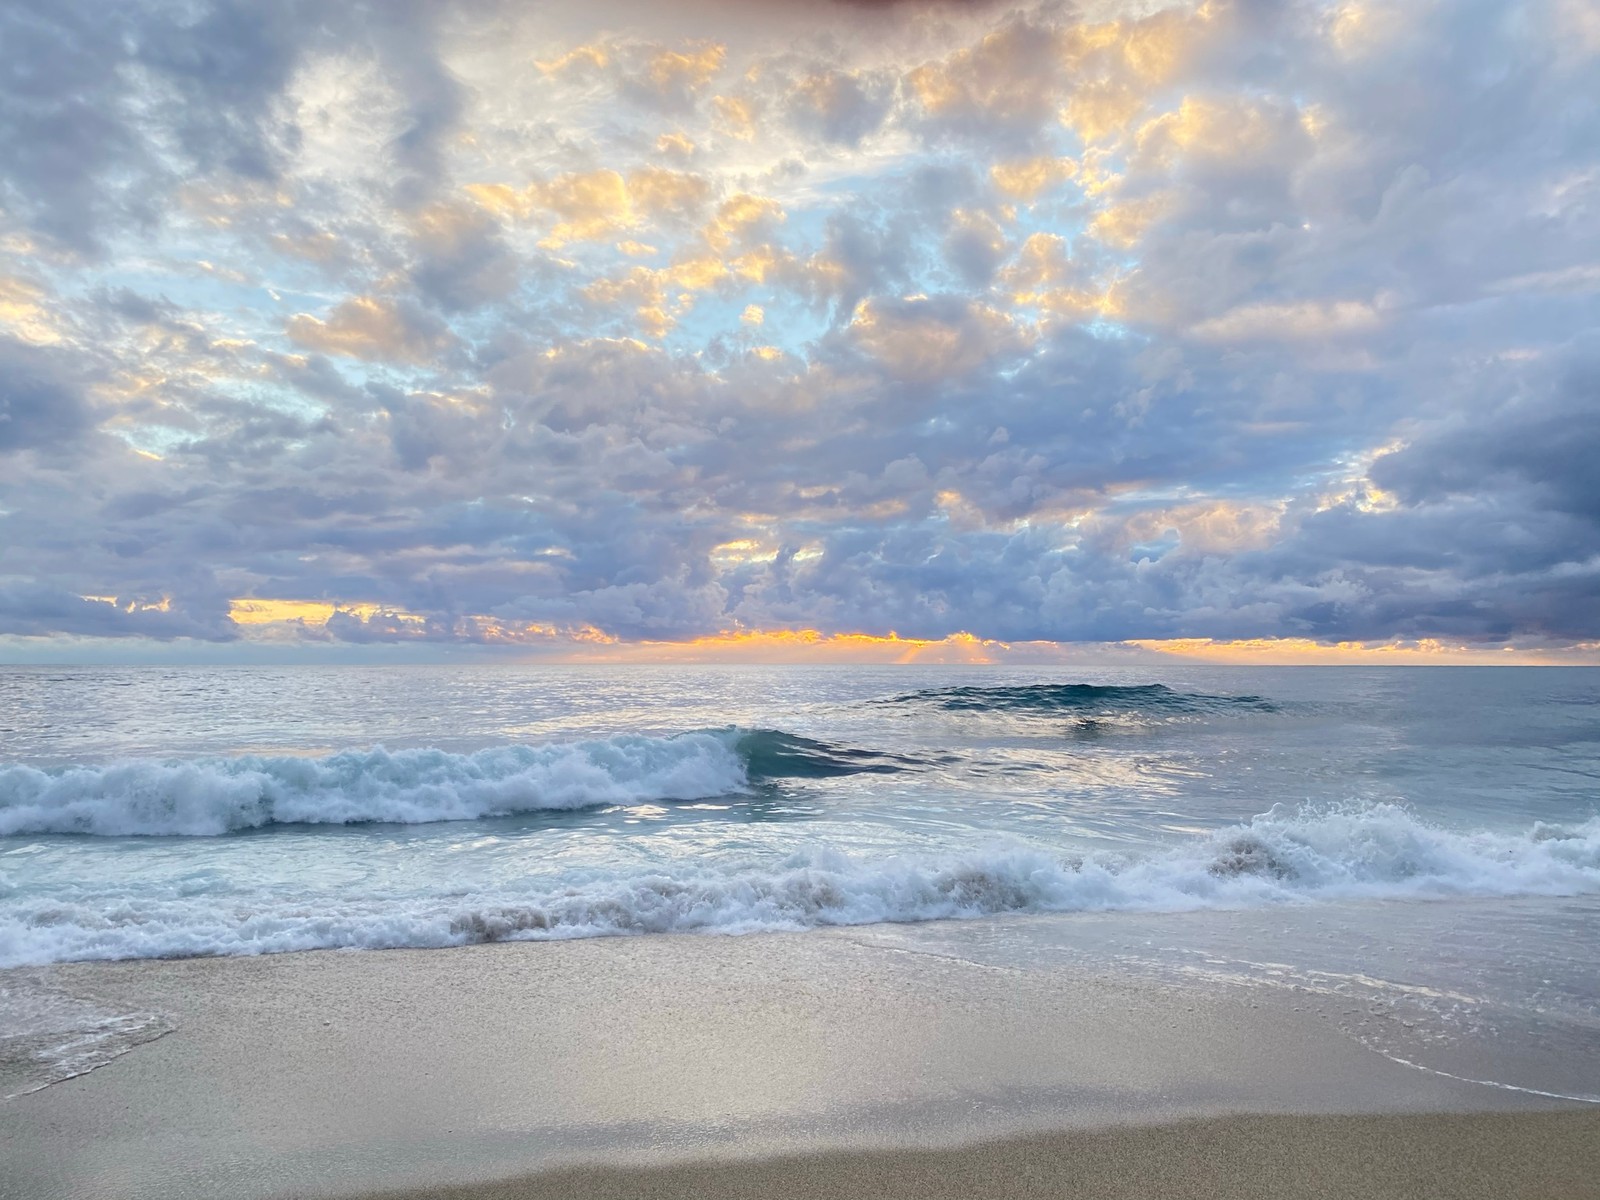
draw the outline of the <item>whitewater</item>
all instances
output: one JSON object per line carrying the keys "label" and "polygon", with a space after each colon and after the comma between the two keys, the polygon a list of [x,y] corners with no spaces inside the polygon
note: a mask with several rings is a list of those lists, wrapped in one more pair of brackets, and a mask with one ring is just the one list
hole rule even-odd
{"label": "whitewater", "polygon": [[0,671],[0,967],[96,959],[443,946],[489,941],[674,933],[737,933],[1051,913],[1167,913],[1599,896],[1600,673],[1585,671],[1300,670],[1035,673],[948,668],[584,670],[433,668],[249,670]]}

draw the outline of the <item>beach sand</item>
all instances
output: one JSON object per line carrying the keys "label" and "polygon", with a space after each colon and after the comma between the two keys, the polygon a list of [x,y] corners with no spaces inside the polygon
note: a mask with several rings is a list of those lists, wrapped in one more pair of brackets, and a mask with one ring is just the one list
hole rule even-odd
{"label": "beach sand", "polygon": [[574,1169],[479,1185],[384,1194],[383,1200],[725,1200],[758,1196],[776,1200],[972,1200],[978,1198],[1121,1200],[1275,1200],[1290,1197],[1366,1200],[1543,1200],[1600,1196],[1600,1113],[1424,1116],[1249,1116],[1161,1125],[1037,1135],[940,1150],[834,1152],[742,1162],[712,1161],[649,1169]]}
{"label": "beach sand", "polygon": [[[946,950],[962,927],[944,925],[935,954],[863,929],[738,937],[664,936],[418,951],[326,952],[246,958],[68,965],[3,973],[0,985],[71,997],[99,1013],[159,1015],[172,1031],[89,1073],[0,1104],[0,1197],[79,1197],[496,1196],[1600,1196],[1600,1114],[1589,1108],[1416,1071],[1364,1048],[1340,1032],[1327,1009],[1285,992],[1183,985],[1030,961],[967,960]],[[1062,919],[1064,937],[1093,924]]]}

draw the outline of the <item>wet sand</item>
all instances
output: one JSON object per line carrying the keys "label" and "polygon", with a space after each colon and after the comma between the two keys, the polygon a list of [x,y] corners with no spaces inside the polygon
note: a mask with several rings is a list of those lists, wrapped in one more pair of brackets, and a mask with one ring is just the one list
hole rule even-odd
{"label": "wet sand", "polygon": [[1006,966],[917,950],[862,929],[737,938],[674,936],[419,951],[323,952],[257,958],[82,964],[4,973],[5,983],[60,994],[104,1014],[157,1014],[173,1030],[96,1070],[0,1104],[0,1197],[81,1197],[496,1196],[1596,1196],[1600,1122],[1595,1110],[1412,1070],[1350,1041],[1320,1012],[1285,995],[1180,985],[1019,961]]}
{"label": "wet sand", "polygon": [[1040,1200],[1071,1197],[1095,1200],[1274,1200],[1295,1197],[1353,1200],[1545,1200],[1600,1196],[1600,1113],[1436,1115],[1432,1116],[1251,1116],[1143,1127],[1039,1135],[942,1150],[841,1152],[741,1162],[713,1161],[651,1169],[576,1169],[478,1185],[384,1194],[383,1200],[733,1200],[747,1196],[778,1200],[965,1200]]}

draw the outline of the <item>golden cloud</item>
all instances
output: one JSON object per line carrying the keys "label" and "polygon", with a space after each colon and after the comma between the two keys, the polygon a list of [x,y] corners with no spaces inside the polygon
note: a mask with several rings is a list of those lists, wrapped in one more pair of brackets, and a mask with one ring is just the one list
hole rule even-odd
{"label": "golden cloud", "polygon": [[426,619],[416,614],[371,603],[357,602],[338,603],[325,601],[278,599],[237,598],[230,601],[229,617],[236,624],[250,626],[295,622],[312,625],[324,625],[335,613],[347,613],[365,620],[378,613],[409,622],[422,622]]}
{"label": "golden cloud", "polygon": [[1074,159],[1049,155],[993,165],[990,170],[991,179],[1002,194],[1017,200],[1030,201],[1040,193],[1060,182],[1070,178],[1077,173],[1078,165]]}
{"label": "golden cloud", "polygon": [[753,99],[741,97],[718,96],[711,100],[718,127],[726,134],[738,140],[749,141],[754,140],[759,107]]}
{"label": "golden cloud", "polygon": [[922,299],[891,305],[868,299],[858,305],[848,329],[858,344],[899,378],[926,381],[964,374],[998,355],[1022,349],[1028,336],[1002,311],[982,303],[964,304],[958,312],[937,311]]}
{"label": "golden cloud", "polygon": [[1113,246],[1126,248],[1138,241],[1148,227],[1169,211],[1173,204],[1173,197],[1164,191],[1112,204],[1098,212],[1089,225],[1089,231],[1094,237]]}
{"label": "golden cloud", "polygon": [[1126,81],[1113,79],[1084,84],[1074,92],[1061,112],[1061,120],[1086,143],[1105,141],[1123,133],[1147,104],[1147,94]]}
{"label": "golden cloud", "polygon": [[1121,310],[1113,288],[1102,286],[1079,269],[1069,255],[1065,239],[1056,234],[1034,233],[1025,241],[1015,261],[1000,272],[999,281],[1016,305],[1038,309],[1053,316],[1072,318],[1115,315]]}
{"label": "golden cloud", "polygon": [[7,328],[17,339],[37,345],[55,345],[63,340],[58,318],[46,307],[47,296],[42,288],[22,278],[0,276],[0,327]]}
{"label": "golden cloud", "polygon": [[715,43],[706,43],[687,51],[660,50],[651,57],[647,70],[648,79],[659,92],[682,86],[692,91],[702,89],[722,67],[726,54],[725,46]]}
{"label": "golden cloud", "polygon": [[579,45],[555,60],[535,60],[535,67],[545,75],[560,73],[581,67],[594,68],[604,68],[610,60],[606,48],[597,44]]}
{"label": "golden cloud", "polygon": [[526,220],[543,211],[558,218],[540,245],[556,249],[571,242],[607,240],[619,232],[636,228],[653,217],[685,217],[702,206],[710,194],[711,184],[701,176],[659,167],[644,167],[625,176],[608,168],[569,173],[519,189],[503,184],[471,184],[465,189],[481,207],[505,219]]}
{"label": "golden cloud", "polygon": [[314,350],[377,361],[424,362],[453,343],[453,337],[444,325],[425,318],[409,318],[390,301],[379,297],[357,296],[343,301],[324,320],[305,313],[293,315],[286,324],[286,333],[295,342]]}
{"label": "golden cloud", "polygon": [[786,215],[780,204],[771,198],[747,193],[740,193],[726,200],[719,208],[716,215],[702,232],[706,241],[714,250],[724,251],[737,241],[746,241],[753,235],[769,231],[786,220]]}
{"label": "golden cloud", "polygon": [[987,34],[977,44],[960,49],[942,61],[918,66],[905,77],[915,98],[931,116],[948,119],[976,116],[1007,121],[1044,120],[1053,109],[1059,66],[1054,50],[1052,32],[1019,19]]}

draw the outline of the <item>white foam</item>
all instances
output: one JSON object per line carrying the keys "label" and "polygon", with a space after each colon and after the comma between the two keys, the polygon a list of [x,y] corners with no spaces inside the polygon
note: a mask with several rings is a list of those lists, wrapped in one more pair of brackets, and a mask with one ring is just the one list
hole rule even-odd
{"label": "white foam", "polygon": [[59,992],[34,979],[11,976],[0,987],[0,1101],[13,1099],[102,1066],[144,1042],[151,1041],[174,1029],[165,1017],[150,1012],[124,1012],[108,1009],[96,1002]]}
{"label": "white foam", "polygon": [[326,895],[287,900],[272,894],[123,896],[113,905],[13,898],[0,918],[0,966],[77,959],[260,953],[335,947],[434,947],[503,939],[545,939],[693,931],[729,933],[969,917],[1005,912],[1172,911],[1363,898],[1437,898],[1457,896],[1569,895],[1600,891],[1600,818],[1567,828],[1538,825],[1522,833],[1453,832],[1427,824],[1399,806],[1274,811],[1244,824],[1146,855],[1066,857],[1015,844],[955,854],[866,858],[819,850],[785,860],[718,869],[687,862],[668,871],[533,877],[521,885],[462,895]]}
{"label": "white foam", "polygon": [[711,797],[739,790],[746,784],[746,765],[737,751],[737,731],[658,738],[623,736],[605,740],[538,746],[507,746],[460,755],[433,749],[347,751],[320,758],[284,756],[129,762],[48,772],[20,765],[0,768],[0,836],[23,834],[162,835],[212,836],[271,824],[381,822],[417,823],[468,819],[530,811]]}

